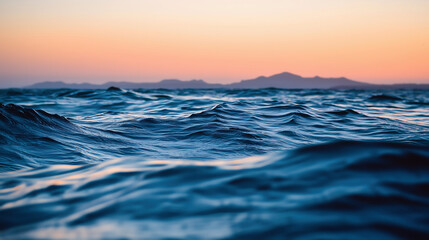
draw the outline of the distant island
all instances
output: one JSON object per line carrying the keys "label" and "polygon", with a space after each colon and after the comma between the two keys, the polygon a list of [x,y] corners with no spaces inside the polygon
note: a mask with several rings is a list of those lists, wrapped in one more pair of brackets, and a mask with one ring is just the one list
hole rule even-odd
{"label": "distant island", "polygon": [[372,84],[351,80],[343,77],[339,78],[325,78],[317,76],[311,78],[307,78],[287,72],[284,72],[270,76],[261,76],[253,79],[243,80],[239,82],[228,84],[218,84],[208,83],[202,80],[194,80],[186,81],[175,79],[168,79],[157,82],[109,82],[102,84],[80,83],[66,83],[59,81],[50,81],[37,83],[23,88],[41,88],[46,89],[59,88],[82,89],[105,89],[113,86],[126,89],[136,89],[140,88],[147,89],[181,89],[185,88],[196,89],[207,89],[220,88],[243,89],[272,88],[297,89],[429,89],[429,84],[400,84],[382,85]]}

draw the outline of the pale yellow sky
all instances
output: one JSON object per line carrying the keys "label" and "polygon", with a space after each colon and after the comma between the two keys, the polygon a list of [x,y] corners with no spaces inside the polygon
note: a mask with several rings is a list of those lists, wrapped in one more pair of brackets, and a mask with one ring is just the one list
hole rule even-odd
{"label": "pale yellow sky", "polygon": [[357,1],[331,0],[318,1],[314,0],[292,1],[268,0],[261,1],[251,0],[180,0],[147,1],[129,0],[97,0],[93,1],[73,0],[1,0],[0,8],[0,76],[57,77],[69,77],[104,82],[103,77],[131,78],[137,81],[155,81],[165,78],[195,79],[201,78],[211,82],[229,82],[287,71],[306,76],[319,75],[329,77],[345,76],[357,80],[379,83],[416,82],[429,82],[429,0],[361,0]]}

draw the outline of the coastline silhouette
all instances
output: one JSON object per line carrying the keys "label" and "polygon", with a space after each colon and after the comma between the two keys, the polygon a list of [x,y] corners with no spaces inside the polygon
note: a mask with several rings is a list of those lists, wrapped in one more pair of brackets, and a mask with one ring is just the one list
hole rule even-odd
{"label": "coastline silhouette", "polygon": [[151,89],[181,89],[185,88],[194,89],[218,89],[216,88],[245,89],[272,88],[299,89],[328,89],[332,88],[343,89],[429,89],[429,84],[388,84],[384,85],[367,83],[348,79],[344,77],[336,78],[325,78],[317,76],[308,78],[287,72],[281,73],[269,76],[262,76],[252,79],[243,80],[228,84],[208,83],[203,80],[193,80],[185,81],[177,79],[167,79],[156,82],[116,82],[112,81],[101,84],[81,83],[67,83],[60,81],[46,81],[33,84],[23,88],[56,88],[85,89],[105,89],[112,86],[127,89],[136,89],[140,88]]}

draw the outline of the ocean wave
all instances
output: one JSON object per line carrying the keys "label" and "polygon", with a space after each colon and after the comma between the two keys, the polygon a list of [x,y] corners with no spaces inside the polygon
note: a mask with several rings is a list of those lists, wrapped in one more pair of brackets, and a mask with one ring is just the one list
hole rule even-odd
{"label": "ocean wave", "polygon": [[392,101],[403,100],[399,97],[386,94],[377,94],[379,95],[374,95],[369,98],[369,100],[382,101]]}
{"label": "ocean wave", "polygon": [[415,90],[293,90],[269,89],[239,90],[235,89],[181,90],[118,89],[96,90],[51,89],[46,90],[0,90],[0,151],[0,234],[2,239],[71,239],[141,238],[156,239],[199,238],[208,239],[363,239],[426,239],[429,233],[425,224],[428,220],[429,157],[428,92]]}
{"label": "ocean wave", "polygon": [[65,124],[71,124],[66,118],[57,114],[51,114],[46,112],[42,110],[36,110],[29,108],[25,108],[17,105],[11,104],[4,105],[0,103],[0,120],[5,124],[13,124],[15,125],[20,124],[29,123],[34,123],[49,126],[62,126]]}
{"label": "ocean wave", "polygon": [[[427,190],[429,183],[429,150],[424,147],[404,144],[363,142],[332,142],[269,155],[227,160],[155,160],[133,157],[110,160],[99,164],[71,166],[57,165],[1,174],[0,223],[2,235],[8,237],[50,238],[55,235],[61,238],[73,238],[77,232],[82,233],[76,237],[123,237],[138,238],[143,234],[150,238],[167,238],[177,236],[172,232],[178,225],[182,227],[187,226],[184,237],[204,238],[212,226],[219,225],[219,238],[256,238],[266,236],[273,238],[288,236],[295,239],[328,237],[340,239],[350,235],[357,239],[368,235],[395,238],[409,236],[420,239],[428,236],[429,232],[424,223],[429,220],[429,215],[423,214],[429,206]],[[115,229],[99,229],[107,221],[111,226],[126,221],[131,231],[119,232]],[[196,220],[202,221],[205,225],[197,224]],[[161,227],[166,231],[158,231]]]}

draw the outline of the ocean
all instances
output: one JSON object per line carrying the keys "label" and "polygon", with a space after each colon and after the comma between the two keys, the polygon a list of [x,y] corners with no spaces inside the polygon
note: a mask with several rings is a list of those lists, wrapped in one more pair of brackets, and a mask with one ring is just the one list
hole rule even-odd
{"label": "ocean", "polygon": [[5,239],[372,239],[429,239],[429,90],[297,90],[267,89],[247,90],[233,89],[129,90],[110,88],[101,90],[41,89],[0,89],[0,238]]}

